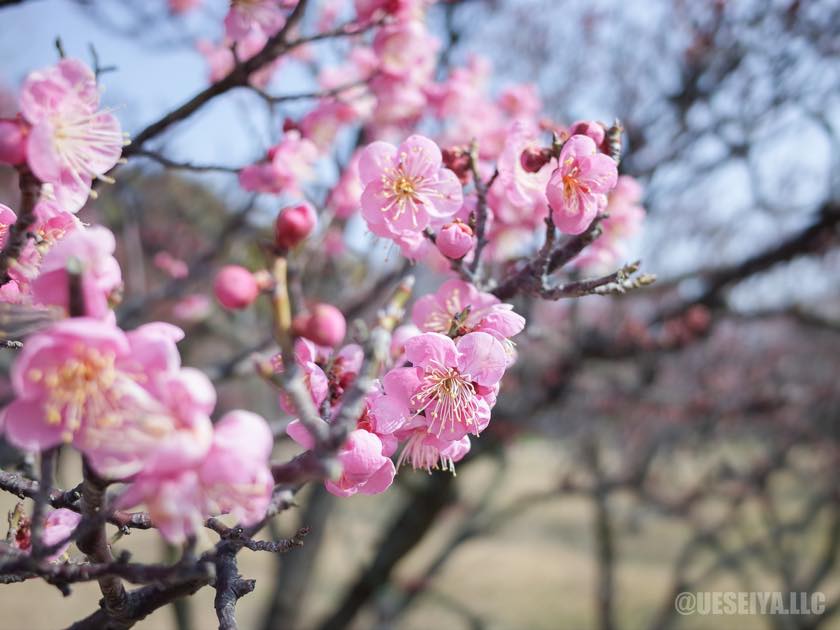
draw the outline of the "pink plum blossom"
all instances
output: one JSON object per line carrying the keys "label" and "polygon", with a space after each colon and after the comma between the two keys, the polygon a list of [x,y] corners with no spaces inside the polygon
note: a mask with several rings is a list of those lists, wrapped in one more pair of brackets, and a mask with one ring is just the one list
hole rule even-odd
{"label": "pink plum blossom", "polygon": [[358,428],[350,433],[338,453],[338,459],[342,469],[341,476],[336,480],[327,480],[324,484],[330,493],[342,497],[351,496],[357,493],[370,495],[382,493],[389,488],[395,476],[395,467],[393,461],[384,455],[382,442],[376,434]]}
{"label": "pink plum blossom", "polygon": [[455,464],[462,459],[469,451],[471,446],[469,436],[464,436],[457,440],[444,440],[428,432],[424,421],[417,418],[412,421],[398,433],[399,438],[405,442],[397,462],[397,468],[401,467],[403,463],[408,463],[416,470],[424,470],[430,473],[433,469],[455,473]]}
{"label": "pink plum blossom", "polygon": [[93,226],[87,229],[72,231],[54,245],[45,256],[40,267],[40,273],[32,283],[32,297],[35,304],[60,306],[69,313],[70,282],[68,269],[76,265],[81,275],[80,285],[85,316],[100,318],[105,317],[110,312],[109,297],[122,283],[121,271],[118,263],[113,256],[116,245],[113,234],[106,228],[101,226]]}
{"label": "pink plum blossom", "polygon": [[[44,520],[41,540],[44,546],[48,548],[68,539],[78,525],[82,515],[69,509],[60,508],[50,512]],[[21,516],[16,534],[12,542],[14,546],[27,554],[31,553],[32,542],[31,537],[31,523],[28,517]],[[46,559],[54,562],[62,557],[70,546],[69,540]]]}
{"label": "pink plum blossom", "polygon": [[[50,512],[44,522],[43,535],[43,539],[44,546],[49,547],[68,539],[78,525],[81,519],[81,515],[71,510],[64,508],[60,508]],[[68,548],[70,543],[68,542],[56,550],[53,554],[48,557],[48,560],[54,561],[64,555]]]}
{"label": "pink plum blossom", "polygon": [[425,413],[429,432],[448,440],[458,440],[469,432],[478,435],[489,422],[490,402],[495,402],[495,391],[504,373],[507,363],[505,350],[495,337],[483,332],[467,333],[455,341],[439,333],[424,333],[406,341],[406,358],[415,368],[420,382],[410,399],[412,407]]}
{"label": "pink plum blossom", "polygon": [[272,433],[262,417],[246,411],[231,411],[221,418],[215,427],[210,448],[202,458],[180,467],[147,466],[132,481],[117,501],[118,507],[129,508],[145,502],[153,522],[167,540],[174,544],[181,543],[200,529],[205,519],[211,516],[228,513],[234,515],[239,524],[246,526],[259,522],[265,515],[271,496],[273,481],[268,463],[273,443]]}
{"label": "pink plum blossom", "polygon": [[273,445],[273,434],[263,418],[254,413],[239,410],[226,413],[215,426],[212,445],[199,470],[199,477],[208,503],[205,508],[208,514],[232,514],[240,524],[247,526],[256,523],[265,516],[274,484],[268,463]]}
{"label": "pink plum blossom", "polygon": [[363,215],[370,227],[384,225],[398,231],[420,232],[431,224],[444,222],[459,210],[463,202],[461,186],[456,176],[449,170],[442,167],[441,151],[434,142],[422,136],[415,135],[410,137],[398,147],[379,141],[368,146],[362,154],[359,164],[360,179],[365,187],[361,199]]}
{"label": "pink plum blossom", "polygon": [[198,371],[181,368],[176,343],[184,334],[176,327],[161,323],[148,324],[129,333],[100,320],[85,318],[71,318],[54,324],[46,330],[30,336],[12,368],[11,379],[16,398],[5,410],[5,433],[10,442],[24,450],[36,451],[71,442],[88,457],[95,469],[104,476],[118,478],[133,474],[151,462],[161,462],[160,466],[177,466],[202,456],[210,445],[211,426],[209,416],[215,403],[215,391],[205,376]]}
{"label": "pink plum blossom", "polygon": [[574,135],[565,142],[560,154],[558,168],[553,172],[546,188],[546,197],[551,206],[554,223],[560,231],[571,234],[578,234],[586,230],[598,212],[604,208],[607,202],[606,195],[616,184],[618,175],[616,163],[609,157],[599,152],[595,143],[590,137],[582,135]]}
{"label": "pink plum blossom", "polygon": [[512,305],[503,303],[492,294],[479,291],[472,285],[458,279],[451,279],[441,285],[436,293],[423,296],[415,304],[412,310],[412,320],[422,331],[458,335],[462,335],[472,332],[487,332],[500,341],[507,340],[522,331],[525,325],[525,319],[513,311]]}
{"label": "pink plum blossom", "polygon": [[189,269],[186,262],[174,256],[169,251],[160,251],[153,257],[153,262],[156,267],[172,278],[177,279],[186,278],[189,274]]}
{"label": "pink plum blossom", "polygon": [[396,328],[391,336],[390,353],[393,365],[404,363],[405,345],[407,340],[421,333],[420,329],[413,324],[405,324]]}
{"label": "pink plum blossom", "polygon": [[[495,213],[496,218],[508,224],[515,223],[524,223],[530,228],[536,228],[547,214],[545,191],[552,171],[550,165],[546,164],[535,172],[526,171],[521,158],[523,152],[540,148],[537,132],[532,124],[518,121],[512,124],[506,139],[504,149],[498,159],[498,180],[491,190],[504,196],[504,203],[500,205]],[[503,213],[502,208],[511,208]],[[523,209],[525,216],[521,217]]]}
{"label": "pink plum blossom", "polygon": [[330,194],[328,204],[338,218],[345,219],[349,217],[360,209],[360,200],[363,189],[359,175],[359,161],[361,157],[361,151],[357,150],[353,155],[343,170],[338,182]]}
{"label": "pink plum blossom", "polygon": [[[319,408],[326,398],[329,390],[328,379],[322,368],[318,363],[318,350],[314,343],[305,338],[298,338],[295,343],[295,362],[304,374],[304,382],[311,395],[314,405]],[[291,401],[285,393],[280,393],[280,406],[290,414],[295,412],[295,408]],[[275,368],[278,373],[282,373],[284,369],[280,355],[275,358]]]}
{"label": "pink plum blossom", "polygon": [[579,135],[583,135],[592,139],[596,145],[600,147],[604,141],[606,133],[604,126],[597,122],[584,120],[575,122],[569,127],[567,132],[569,136]]}
{"label": "pink plum blossom", "polygon": [[313,167],[318,157],[317,148],[310,140],[301,137],[300,132],[293,130],[286,132],[281,142],[269,150],[267,160],[247,167],[240,172],[240,185],[246,190],[275,194],[285,193],[294,195],[300,193],[300,186],[314,176]]}
{"label": "pink plum blossom", "polygon": [[277,33],[284,25],[286,20],[281,4],[278,0],[231,0],[230,8],[224,20],[226,35],[235,42],[239,42],[251,35],[257,34],[268,38]]}
{"label": "pink plum blossom", "polygon": [[115,165],[120,157],[125,140],[118,121],[110,112],[99,109],[99,91],[94,74],[86,65],[76,59],[63,59],[54,66],[30,73],[23,84],[20,97],[21,114],[31,126],[27,139],[27,160],[32,170],[40,180],[60,185],[75,185],[84,190],[89,190],[92,179],[100,178]]}

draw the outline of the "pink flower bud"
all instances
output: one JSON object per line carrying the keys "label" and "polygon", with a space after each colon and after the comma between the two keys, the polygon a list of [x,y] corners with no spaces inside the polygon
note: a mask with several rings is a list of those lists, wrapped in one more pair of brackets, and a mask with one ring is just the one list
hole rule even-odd
{"label": "pink flower bud", "polygon": [[256,279],[252,273],[243,267],[235,265],[227,265],[220,270],[216,277],[214,284],[214,291],[217,299],[222,306],[229,309],[244,309],[254,302],[259,293],[259,287]]}
{"label": "pink flower bud", "polygon": [[20,119],[0,119],[0,163],[11,165],[15,165],[23,163],[26,158],[26,128]]}
{"label": "pink flower bud", "polygon": [[275,242],[277,246],[286,249],[296,246],[311,234],[317,222],[317,216],[314,209],[307,203],[282,209],[275,222]]}
{"label": "pink flower bud", "polygon": [[346,321],[342,313],[334,306],[324,303],[317,303],[310,308],[309,312],[297,316],[293,323],[294,332],[298,335],[304,337],[321,346],[335,347],[344,339],[346,332]]}
{"label": "pink flower bud", "polygon": [[589,137],[599,146],[604,142],[605,136],[605,128],[600,124],[593,121],[579,121],[574,123],[569,127],[568,132],[569,136],[580,135],[584,135]]}
{"label": "pink flower bud", "polygon": [[456,260],[462,258],[472,249],[475,240],[472,229],[466,224],[457,220],[442,228],[438,234],[436,239],[436,243],[439,250],[443,255],[451,259]]}

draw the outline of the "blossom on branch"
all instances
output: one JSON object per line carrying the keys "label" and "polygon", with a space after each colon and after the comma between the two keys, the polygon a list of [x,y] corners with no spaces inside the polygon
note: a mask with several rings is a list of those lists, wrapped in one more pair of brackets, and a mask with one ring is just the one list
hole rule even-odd
{"label": "blossom on branch", "polygon": [[546,189],[546,197],[552,209],[552,217],[555,224],[560,231],[571,234],[578,234],[585,231],[597,214],[605,208],[607,203],[606,195],[616,184],[618,175],[616,162],[607,155],[599,152],[596,144],[590,137],[582,135],[574,135],[566,141],[559,157],[559,166],[552,174]]}
{"label": "blossom on branch", "polygon": [[99,109],[99,90],[94,73],[82,62],[74,59],[63,59],[54,66],[30,73],[24,82],[20,96],[20,112],[31,127],[27,134],[26,156],[30,168],[41,181],[51,183],[56,187],[71,186],[89,192],[93,179],[108,179],[104,174],[117,164],[126,141],[118,120],[111,112]]}

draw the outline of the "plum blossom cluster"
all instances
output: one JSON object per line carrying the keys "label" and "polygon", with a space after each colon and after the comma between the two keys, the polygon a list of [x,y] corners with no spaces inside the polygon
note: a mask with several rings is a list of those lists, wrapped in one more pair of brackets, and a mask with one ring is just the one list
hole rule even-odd
{"label": "plum blossom cluster", "polygon": [[176,344],[184,335],[180,329],[161,322],[147,324],[126,333],[112,323],[89,317],[69,317],[29,337],[10,374],[16,399],[1,412],[5,437],[20,449],[37,452],[67,443],[81,452],[95,472],[103,478],[128,483],[117,503],[127,508],[142,503],[148,505],[153,522],[170,542],[180,542],[197,531],[208,516],[231,512],[246,524],[258,521],[265,513],[273,485],[267,462],[274,439],[264,420],[246,411],[230,412],[214,425],[209,418],[216,404],[216,393],[208,378],[196,369],[182,367]]}
{"label": "plum blossom cluster", "polygon": [[[524,329],[525,319],[513,311],[512,306],[460,280],[449,280],[435,294],[422,297],[416,302],[412,312],[413,324],[399,327],[392,336],[391,365],[365,400],[363,412],[337,456],[343,468],[340,478],[326,481],[327,490],[339,496],[381,493],[390,486],[399,467],[404,464],[430,472],[434,469],[454,471],[454,465],[470,451],[470,440],[487,428],[505,370],[514,360],[513,337]],[[358,375],[363,356],[360,346],[351,343],[333,354],[330,349],[300,338],[294,357],[302,371],[313,402],[319,408],[326,404],[329,410],[327,418],[334,418],[341,407],[343,393]],[[286,431],[297,442],[308,449],[315,446],[314,438],[300,420],[293,420]]]}
{"label": "plum blossom cluster", "polygon": [[[115,504],[126,508],[145,502],[155,525],[168,540],[178,543],[193,535],[209,516],[232,512],[245,525],[264,517],[274,487],[268,461],[274,438],[263,418],[244,411],[229,412],[215,424],[210,419],[216,404],[216,390],[203,372],[182,366],[177,345],[185,333],[171,324],[156,321],[126,332],[117,325],[113,309],[122,290],[122,273],[114,254],[117,241],[105,226],[85,226],[73,215],[83,204],[94,178],[102,178],[118,162],[124,142],[118,123],[112,114],[99,108],[99,90],[94,73],[80,62],[64,59],[55,66],[29,74],[20,94],[21,115],[1,126],[3,160],[20,168],[22,185],[27,176],[33,183],[35,223],[18,257],[9,263],[9,281],[0,288],[0,300],[47,312],[49,324],[27,337],[9,375],[15,399],[0,412],[0,425],[7,440],[24,451],[37,452],[68,444],[80,452],[98,477],[127,484]],[[61,509],[47,517],[44,539],[46,543],[79,522]],[[10,208],[0,205],[0,245],[5,247],[18,218]],[[174,261],[160,259],[170,268]]]}
{"label": "plum blossom cluster", "polygon": [[[341,467],[323,483],[337,496],[385,492],[401,467],[452,471],[489,424],[505,372],[518,358],[514,338],[525,328],[525,319],[491,292],[499,287],[485,267],[521,269],[559,233],[579,236],[599,221],[602,236],[572,263],[587,270],[614,264],[644,219],[641,185],[618,172],[616,129],[591,120],[562,125],[545,117],[535,85],[512,85],[492,94],[490,65],[478,56],[438,77],[439,43],[429,30],[426,17],[435,0],[354,0],[349,22],[342,22],[352,3],[324,2],[318,24],[341,35],[346,46],[337,65],[310,64],[312,51],[296,31],[297,0],[231,0],[219,43],[198,42],[210,66],[210,81],[220,81],[258,55],[267,62],[236,82],[273,105],[283,99],[267,91],[286,63],[302,60],[319,86],[310,109],[279,124],[268,150],[252,163],[235,170],[241,189],[289,201],[276,215],[268,268],[256,271],[228,264],[217,273],[212,291],[224,309],[246,310],[263,294],[271,295],[278,355],[257,364],[266,380],[283,385],[283,375],[301,374],[304,400],[317,414],[309,418],[290,389],[281,387],[277,407],[294,417],[285,430],[295,442],[322,455],[321,433],[329,434],[350,407],[352,425],[329,449]],[[265,419],[246,411],[231,411],[213,423],[217,392],[204,373],[182,365],[178,347],[184,331],[161,321],[123,331],[114,312],[123,287],[115,237],[106,227],[84,225],[75,215],[119,161],[126,141],[115,115],[101,105],[96,73],[76,59],[63,59],[54,66],[29,74],[21,89],[17,116],[0,121],[0,161],[15,167],[35,198],[26,237],[6,266],[0,300],[48,313],[49,325],[27,337],[10,373],[14,399],[0,414],[2,429],[9,442],[26,451],[44,451],[62,445],[78,449],[95,476],[123,485],[112,506],[126,509],[142,504],[165,539],[178,544],[194,536],[208,517],[230,513],[244,526],[262,521],[275,488],[269,459],[274,439]],[[362,346],[349,342],[346,316],[335,305],[306,299],[304,282],[299,284],[292,309],[287,273],[298,252],[321,235],[328,254],[341,250],[343,231],[353,223],[396,245],[404,257],[448,274],[436,292],[416,299],[409,323],[393,330],[389,355],[371,379],[362,373],[367,358]],[[11,208],[0,205],[0,245],[4,250],[24,222]],[[189,264],[162,250],[154,264],[173,280],[189,276]],[[57,510],[46,519],[46,530],[65,534],[79,523],[74,517]],[[182,318],[199,317],[209,308],[206,296],[196,294],[182,302]],[[318,180],[333,157],[338,167],[331,189]],[[199,1],[172,0],[169,9],[178,14],[194,9]],[[353,130],[356,146],[333,152]],[[361,392],[357,414],[349,392]],[[284,46],[295,55],[270,55]],[[549,271],[543,256],[541,282]]]}

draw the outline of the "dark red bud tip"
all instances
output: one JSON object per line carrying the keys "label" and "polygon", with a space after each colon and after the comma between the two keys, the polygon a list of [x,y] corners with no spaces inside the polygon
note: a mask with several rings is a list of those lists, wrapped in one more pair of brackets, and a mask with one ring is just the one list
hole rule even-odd
{"label": "dark red bud tip", "polygon": [[462,147],[450,147],[442,150],[442,158],[445,167],[453,171],[463,184],[469,179],[470,161],[468,150]]}
{"label": "dark red bud tip", "polygon": [[541,170],[552,158],[550,149],[527,148],[521,155],[520,162],[522,167],[526,172],[535,173]]}

